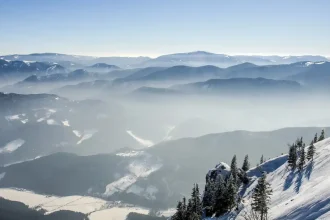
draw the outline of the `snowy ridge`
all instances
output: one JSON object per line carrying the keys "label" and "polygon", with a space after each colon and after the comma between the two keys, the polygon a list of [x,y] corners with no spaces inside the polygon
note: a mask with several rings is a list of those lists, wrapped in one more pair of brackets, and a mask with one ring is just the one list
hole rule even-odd
{"label": "snowy ridge", "polygon": [[161,163],[153,160],[152,156],[142,151],[138,152],[133,150],[131,153],[120,153],[116,156],[126,156],[134,158],[133,161],[125,168],[129,171],[127,174],[113,182],[108,184],[104,193],[105,196],[110,196],[117,192],[122,192],[128,190],[128,192],[136,192],[139,196],[142,191],[145,193],[142,195],[147,196],[154,198],[154,194],[159,190],[154,187],[150,186],[146,189],[141,189],[137,186],[134,185],[139,178],[144,178],[148,176],[162,167]]}
{"label": "snowy ridge", "polygon": [[[329,138],[315,144],[316,150],[314,161],[308,161],[305,165],[303,172],[299,173],[297,170],[293,172],[287,168],[287,154],[268,161],[262,164],[261,168],[268,172],[267,180],[271,185],[273,192],[270,205],[269,214],[270,219],[290,219],[295,220],[302,219],[306,220],[319,219],[330,219],[330,193],[329,189],[330,179],[329,173],[330,167],[330,138]],[[252,176],[252,181],[246,190],[242,189],[244,194],[243,199],[244,208],[243,208],[235,219],[244,219],[244,213],[249,211],[250,207],[252,192],[257,183],[258,178],[260,175],[258,168],[254,168],[249,171],[249,176]]]}

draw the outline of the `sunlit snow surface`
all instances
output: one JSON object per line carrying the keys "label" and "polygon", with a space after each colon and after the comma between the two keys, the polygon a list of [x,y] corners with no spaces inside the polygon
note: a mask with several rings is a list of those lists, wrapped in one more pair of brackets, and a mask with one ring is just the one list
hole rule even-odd
{"label": "sunlit snow surface", "polygon": [[14,140],[6,144],[4,147],[0,148],[0,153],[10,153],[16,150],[20,147],[25,143],[25,141],[21,139],[18,139]]}
{"label": "sunlit snow surface", "polygon": [[129,130],[125,131],[139,143],[143,146],[148,147],[153,146],[154,144],[151,140],[147,140],[137,136],[131,131]]}
{"label": "sunlit snow surface", "polygon": [[[297,172],[299,171],[292,172],[287,169],[286,155],[269,160],[262,165],[263,169],[269,171],[267,178],[268,181],[271,185],[273,192],[269,212],[270,219],[310,220],[315,219],[330,219],[330,192],[329,188],[330,182],[330,177],[329,173],[330,169],[330,138],[329,138],[315,144],[316,150],[316,154],[314,158],[314,162],[307,162],[302,173]],[[249,171],[254,177],[254,179],[244,194],[243,201],[245,207],[238,216],[237,219],[244,219],[243,214],[244,212],[249,210],[251,199],[251,195],[254,188],[256,186],[258,173],[256,168]]]}

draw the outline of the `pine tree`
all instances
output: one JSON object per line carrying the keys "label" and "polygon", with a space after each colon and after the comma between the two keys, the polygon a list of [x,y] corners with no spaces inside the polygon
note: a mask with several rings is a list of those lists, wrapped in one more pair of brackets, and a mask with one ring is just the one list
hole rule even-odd
{"label": "pine tree", "polygon": [[237,185],[232,174],[231,173],[227,181],[226,186],[226,191],[224,195],[224,206],[226,210],[230,210],[234,207],[236,206],[237,196]]}
{"label": "pine tree", "polygon": [[205,211],[205,214],[207,217],[212,216],[213,212],[213,207],[215,203],[215,195],[216,187],[217,187],[215,182],[213,178],[207,177],[206,182],[203,198],[202,202],[202,206]]}
{"label": "pine tree", "polygon": [[318,139],[318,137],[317,132],[314,137],[314,143],[317,143]]}
{"label": "pine tree", "polygon": [[298,152],[300,152],[303,146],[303,138],[301,137],[302,138],[297,138],[296,143],[296,149],[297,147]]}
{"label": "pine tree", "polygon": [[192,200],[190,199],[189,198],[188,202],[186,214],[186,219],[191,219],[191,218],[193,214],[193,209]]}
{"label": "pine tree", "polygon": [[244,159],[243,165],[242,166],[242,170],[245,172],[249,170],[250,166],[249,159],[248,160],[248,155],[246,155]]}
{"label": "pine tree", "polygon": [[237,162],[236,155],[234,155],[233,159],[232,157],[231,166],[231,174],[233,178],[235,183],[237,183],[238,178],[237,174],[238,176],[237,166]]}
{"label": "pine tree", "polygon": [[307,154],[307,160],[312,160],[313,161],[314,156],[316,148],[315,148],[314,144],[311,144],[308,149]]}
{"label": "pine tree", "polygon": [[298,167],[299,172],[301,172],[303,170],[305,162],[305,149],[304,145],[301,149],[299,156],[299,160]]}
{"label": "pine tree", "polygon": [[319,141],[321,141],[325,139],[325,135],[324,128],[321,132],[321,134],[318,140]]}
{"label": "pine tree", "polygon": [[260,159],[260,165],[265,162],[264,159],[263,154]]}
{"label": "pine tree", "polygon": [[253,199],[252,204],[252,209],[255,211],[260,213],[260,220],[266,220],[267,218],[268,211],[269,207],[268,206],[270,201],[270,197],[272,193],[272,191],[270,185],[266,180],[266,172],[264,172],[262,176],[262,177],[259,178],[258,183],[253,192],[252,199]]}
{"label": "pine tree", "polygon": [[225,201],[224,203],[226,189],[226,185],[224,180],[220,174],[218,179],[217,179],[216,185],[217,184],[215,195],[215,202],[213,210],[217,217],[226,212],[227,210],[225,206]]}
{"label": "pine tree", "polygon": [[172,219],[175,220],[185,220],[185,211],[183,207],[182,201],[179,201],[177,205],[176,212],[173,216]]}
{"label": "pine tree", "polygon": [[292,144],[289,149],[288,162],[288,164],[291,168],[293,171],[296,167],[297,163],[297,152],[296,145],[294,144]]}
{"label": "pine tree", "polygon": [[199,189],[198,184],[194,184],[194,185],[191,196],[191,205],[192,213],[189,213],[190,215],[194,215],[202,217],[202,205],[200,197]]}

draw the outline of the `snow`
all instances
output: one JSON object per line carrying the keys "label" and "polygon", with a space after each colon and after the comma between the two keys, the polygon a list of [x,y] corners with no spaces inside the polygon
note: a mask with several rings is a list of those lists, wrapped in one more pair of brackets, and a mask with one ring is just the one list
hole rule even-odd
{"label": "snow", "polygon": [[45,120],[45,118],[40,118],[36,121],[39,122],[41,122]]}
{"label": "snow", "polygon": [[2,173],[0,173],[0,182],[2,178],[3,179],[6,173],[4,172]]}
{"label": "snow", "polygon": [[48,125],[60,125],[53,119],[48,119],[47,122]]}
{"label": "snow", "polygon": [[84,213],[89,213],[94,211],[99,210],[107,204],[107,201],[100,199],[91,197],[83,196],[72,196],[62,197],[52,196],[46,195],[36,194],[30,191],[14,189],[2,188],[0,190],[0,197],[13,201],[17,201],[21,202],[25,204],[31,208],[41,208],[46,210],[47,214],[56,211],[63,210],[67,210],[79,212]]}
{"label": "snow", "polygon": [[[162,167],[162,164],[158,162],[153,161],[150,155],[148,154],[143,154],[143,156],[139,157],[138,157],[131,162],[126,168],[129,171],[124,176],[113,182],[108,184],[106,187],[104,194],[106,196],[110,196],[117,192],[121,192],[127,190],[127,189],[131,191],[139,191],[138,187],[130,189],[129,189],[139,178],[143,178],[148,176]],[[154,189],[149,189],[149,192],[153,192],[156,190]]]}
{"label": "snow", "polygon": [[97,132],[99,131],[95,129],[90,129],[92,130],[85,130],[81,138],[77,143],[78,145],[82,143],[84,141],[89,139]]}
{"label": "snow", "polygon": [[0,148],[0,153],[11,153],[18,149],[20,147],[25,143],[25,141],[21,139],[18,139],[14,140],[6,144],[4,147]]}
{"label": "snow", "polygon": [[308,66],[313,65],[315,63],[313,62],[306,62],[305,65]]}
{"label": "snow", "polygon": [[63,120],[65,121],[61,121],[64,126],[68,126],[69,128],[70,125],[68,120]]}
{"label": "snow", "polygon": [[106,186],[106,190],[104,194],[107,196],[110,196],[117,192],[121,192],[125,190],[130,186],[137,181],[137,176],[133,175],[134,174],[130,174],[118,179],[118,180],[111,183]]}
{"label": "snow", "polygon": [[20,121],[24,124],[26,124],[28,121],[28,119],[25,119]]}
{"label": "snow", "polygon": [[82,135],[80,134],[82,133],[77,130],[73,130],[73,132],[77,137],[81,137]]}
{"label": "snow", "polygon": [[163,139],[163,141],[171,140],[172,138],[171,134],[172,132],[176,127],[177,126],[168,126],[166,130],[167,130],[166,133],[166,135]]}
{"label": "snow", "polygon": [[57,211],[62,210],[66,210],[78,212],[82,213],[87,214],[90,220],[101,220],[108,219],[121,220],[125,220],[127,216],[130,212],[134,212],[144,214],[148,214],[150,210],[145,208],[139,207],[135,207],[131,205],[127,204],[122,204],[119,202],[110,202],[102,199],[86,196],[71,196],[61,197],[49,195],[45,195],[37,194],[33,192],[22,189],[4,188],[0,188],[0,196],[8,200],[21,202],[31,208],[40,209],[40,208],[45,210],[47,214]]}
{"label": "snow", "polygon": [[[286,155],[276,158],[266,162],[261,166],[268,170],[267,180],[271,185],[273,192],[269,212],[270,219],[290,219],[294,220],[303,219],[307,220],[318,219],[329,219],[330,215],[330,193],[329,189],[330,179],[329,173],[330,167],[330,138],[328,138],[315,144],[316,150],[316,154],[314,158],[314,162],[307,162],[302,173],[296,171],[292,172],[287,169]],[[243,199],[246,205],[250,204],[252,192],[257,182],[258,176],[257,168],[249,170],[249,175],[252,175],[254,180],[245,192]],[[240,213],[249,210],[248,206],[246,206]],[[244,219],[242,214],[239,214],[237,219]]]}
{"label": "snow", "polygon": [[5,116],[6,120],[10,121],[15,120],[20,120],[23,115],[24,118],[25,114],[17,114],[15,115],[11,115]]}
{"label": "snow", "polygon": [[6,120],[19,120],[20,119],[19,115],[12,115],[8,116],[5,116]]}
{"label": "snow", "polygon": [[133,132],[129,130],[125,131],[132,137],[140,144],[143,146],[148,147],[150,147],[154,145],[154,143],[150,140],[143,139],[139,137],[134,134],[133,133]]}
{"label": "snow", "polygon": [[117,156],[126,157],[134,157],[142,155],[144,152],[142,151],[127,151],[129,152],[118,153],[116,154]]}

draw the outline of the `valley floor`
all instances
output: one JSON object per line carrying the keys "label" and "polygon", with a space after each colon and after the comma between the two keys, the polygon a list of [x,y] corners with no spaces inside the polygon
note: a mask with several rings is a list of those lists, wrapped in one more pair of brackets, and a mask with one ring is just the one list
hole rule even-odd
{"label": "valley floor", "polygon": [[[145,208],[140,207],[136,207],[128,204],[123,204],[119,202],[111,202],[97,198],[85,196],[76,196],[58,197],[54,196],[37,194],[30,191],[19,189],[6,188],[2,188],[0,191],[0,196],[8,200],[21,202],[30,207],[36,209],[41,208],[46,210],[46,214],[61,210],[68,210],[88,214],[90,220],[102,220],[106,219],[115,220],[125,220],[128,214],[132,212],[144,214],[148,214],[150,210]],[[167,211],[161,212],[164,215],[169,215],[174,214],[170,211],[166,210]]]}

